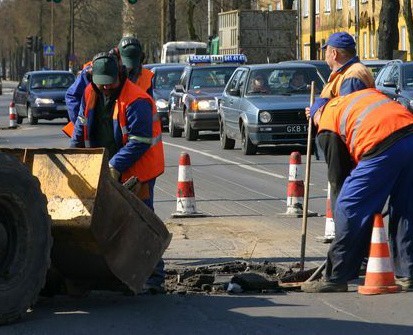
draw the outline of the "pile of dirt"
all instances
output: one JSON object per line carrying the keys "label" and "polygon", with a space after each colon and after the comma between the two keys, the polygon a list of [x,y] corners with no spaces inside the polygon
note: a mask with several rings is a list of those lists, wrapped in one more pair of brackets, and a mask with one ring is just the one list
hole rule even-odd
{"label": "pile of dirt", "polygon": [[167,293],[174,294],[212,294],[233,293],[272,293],[284,290],[278,284],[304,281],[309,278],[316,269],[312,269],[305,271],[299,271],[299,264],[294,264],[289,267],[275,263],[267,262],[258,263],[252,262],[234,261],[236,262],[223,263],[197,267],[179,268],[174,268],[166,269],[165,289]]}

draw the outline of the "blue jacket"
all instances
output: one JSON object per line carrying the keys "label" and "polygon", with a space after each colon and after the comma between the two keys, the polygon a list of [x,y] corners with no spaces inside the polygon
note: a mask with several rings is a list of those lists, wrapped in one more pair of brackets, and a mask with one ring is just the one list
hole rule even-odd
{"label": "blue jacket", "polygon": [[88,66],[81,71],[81,72],[77,77],[75,81],[67,90],[65,99],[68,110],[68,114],[70,119],[73,124],[75,124],[78,116],[81,104],[82,97],[85,89],[90,82],[88,71],[90,71],[91,67],[92,66]]}

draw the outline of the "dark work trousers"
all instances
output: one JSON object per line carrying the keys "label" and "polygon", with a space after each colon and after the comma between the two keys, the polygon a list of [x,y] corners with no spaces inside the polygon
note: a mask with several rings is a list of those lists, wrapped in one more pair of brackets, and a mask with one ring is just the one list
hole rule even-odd
{"label": "dark work trousers", "polygon": [[[161,258],[151,275],[147,281],[146,284],[150,286],[159,286],[163,284],[164,284],[165,278],[164,264],[164,260]],[[154,188],[156,180],[157,179],[153,179],[148,182],[149,186],[150,198],[146,200],[142,200],[147,206],[153,210],[154,210],[153,202],[154,196]]]}
{"label": "dark work trousers", "polygon": [[382,212],[387,199],[389,198],[389,242],[395,268],[395,276],[400,277],[408,277],[413,278],[413,134],[399,140],[381,154],[373,158],[361,160],[346,179],[338,196],[334,212],[336,235],[331,245],[328,253],[326,271],[326,279],[333,282],[342,283],[357,278],[361,263],[369,247],[373,223],[373,214]]}

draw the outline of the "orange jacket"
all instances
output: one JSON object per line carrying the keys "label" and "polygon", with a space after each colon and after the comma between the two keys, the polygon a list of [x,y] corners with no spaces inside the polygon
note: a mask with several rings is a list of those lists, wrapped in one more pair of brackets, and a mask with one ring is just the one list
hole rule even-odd
{"label": "orange jacket", "polygon": [[[132,176],[136,176],[141,183],[156,178],[164,172],[164,155],[162,139],[161,123],[159,119],[153,99],[145,92],[130,81],[126,80],[116,102],[112,120],[119,125],[113,128],[121,130],[122,142],[124,146],[129,140],[141,140],[130,135],[128,131],[128,123],[127,110],[130,105],[138,99],[142,99],[149,100],[151,104],[153,120],[152,125],[152,138],[150,148],[122,174],[122,181],[125,181]],[[89,118],[94,107],[93,88],[90,83],[85,91],[85,100],[86,104],[84,114],[85,120],[83,133],[85,146],[90,146],[89,139],[89,130],[88,125],[90,125]]]}
{"label": "orange jacket", "polygon": [[364,154],[395,132],[405,127],[413,124],[413,114],[404,107],[386,96],[375,89],[370,88],[353,93],[349,95],[336,98],[331,100],[325,107],[319,122],[318,129],[318,133],[325,131],[331,131],[339,135],[345,143],[349,153],[357,164]]}
{"label": "orange jacket", "polygon": [[152,90],[152,79],[154,75],[153,72],[145,68],[142,68],[142,69],[137,81],[136,80],[136,85],[137,85],[149,94]]}

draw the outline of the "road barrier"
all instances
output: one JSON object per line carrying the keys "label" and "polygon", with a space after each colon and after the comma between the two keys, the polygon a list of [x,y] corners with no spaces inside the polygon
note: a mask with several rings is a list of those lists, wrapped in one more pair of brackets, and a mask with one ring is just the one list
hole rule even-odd
{"label": "road barrier", "polygon": [[319,238],[316,239],[324,243],[331,243],[335,236],[335,226],[331,205],[331,185],[328,181],[327,195],[326,204],[325,225],[325,232],[323,237]]}

